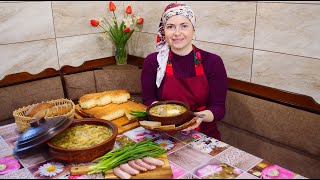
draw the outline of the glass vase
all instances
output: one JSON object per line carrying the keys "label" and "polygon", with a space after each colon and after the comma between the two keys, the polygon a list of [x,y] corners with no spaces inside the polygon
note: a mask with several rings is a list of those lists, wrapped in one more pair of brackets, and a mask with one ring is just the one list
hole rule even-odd
{"label": "glass vase", "polygon": [[116,61],[117,65],[122,65],[127,64],[127,54],[125,45],[116,45],[115,56]]}

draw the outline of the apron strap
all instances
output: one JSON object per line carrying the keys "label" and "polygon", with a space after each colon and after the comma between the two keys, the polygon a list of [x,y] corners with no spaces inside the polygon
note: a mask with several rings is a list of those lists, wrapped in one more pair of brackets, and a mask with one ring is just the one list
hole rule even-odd
{"label": "apron strap", "polygon": [[[202,60],[201,54],[199,49],[193,45],[193,54],[194,58],[195,70],[196,76],[201,76],[205,74],[203,69]],[[172,51],[170,50],[169,52],[168,59],[166,67],[166,75],[173,76],[173,69],[171,61],[172,59]]]}
{"label": "apron strap", "polygon": [[[201,76],[205,74],[203,69],[203,65],[201,64],[197,65],[195,65],[195,68],[196,76]],[[166,67],[166,75],[173,76],[173,69],[172,64],[167,64]]]}

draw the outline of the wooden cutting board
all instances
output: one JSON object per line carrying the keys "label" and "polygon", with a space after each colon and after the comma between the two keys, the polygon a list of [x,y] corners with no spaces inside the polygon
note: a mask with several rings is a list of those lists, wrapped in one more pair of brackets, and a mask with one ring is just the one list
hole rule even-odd
{"label": "wooden cutting board", "polygon": [[[121,134],[137,127],[140,126],[140,125],[137,118],[136,118],[129,120],[126,116],[122,116],[122,117],[112,120],[112,122],[116,124],[118,128],[118,134]],[[100,107],[96,107],[86,110],[81,109],[81,107],[77,103],[75,110],[76,108],[75,117],[78,119],[94,117],[94,113],[98,111],[105,111],[106,108],[104,106]],[[131,105],[135,106],[138,108],[144,108],[145,106],[143,104],[137,103],[130,101]]]}
{"label": "wooden cutting board", "polygon": [[[131,177],[131,179],[171,179],[173,175],[172,172],[170,164],[168,159],[167,154],[165,154],[158,157],[157,158],[162,160],[164,161],[164,165],[153,170],[145,171],[147,172],[142,172],[137,175]],[[71,175],[76,175],[87,174],[90,170],[89,171],[89,166],[72,166],[70,172],[71,170]],[[104,174],[104,178],[107,179],[121,179],[119,178],[113,174],[113,170],[109,170]]]}

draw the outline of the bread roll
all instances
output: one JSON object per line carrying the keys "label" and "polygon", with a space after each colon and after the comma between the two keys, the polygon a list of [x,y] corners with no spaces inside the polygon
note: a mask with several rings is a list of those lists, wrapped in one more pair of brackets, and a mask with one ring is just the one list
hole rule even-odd
{"label": "bread roll", "polygon": [[97,96],[95,103],[96,101],[96,106],[103,106],[108,104],[112,102],[111,95],[107,93],[103,92],[102,92],[98,98]]}
{"label": "bread roll", "polygon": [[27,116],[32,117],[40,111],[41,111],[42,111],[42,113],[42,114],[46,111],[43,111],[41,110],[43,110],[53,107],[53,105],[49,103],[38,103],[36,104],[35,104],[32,106],[31,107],[25,114]]}
{"label": "bread roll", "polygon": [[81,108],[85,109],[89,109],[96,106],[96,99],[98,95],[99,97],[99,93],[90,93],[92,94],[87,94],[80,97],[79,100],[79,104]]}
{"label": "bread roll", "polygon": [[126,90],[113,90],[111,91],[105,91],[110,94],[111,94],[111,97],[112,103],[118,104],[122,103],[127,102],[128,99],[130,99],[130,93]]}

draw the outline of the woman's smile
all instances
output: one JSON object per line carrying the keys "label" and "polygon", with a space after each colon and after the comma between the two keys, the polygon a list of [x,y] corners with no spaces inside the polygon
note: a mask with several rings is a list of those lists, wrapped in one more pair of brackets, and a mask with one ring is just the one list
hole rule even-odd
{"label": "woman's smile", "polygon": [[177,39],[173,39],[173,42],[178,43],[182,42],[185,38],[181,38]]}

